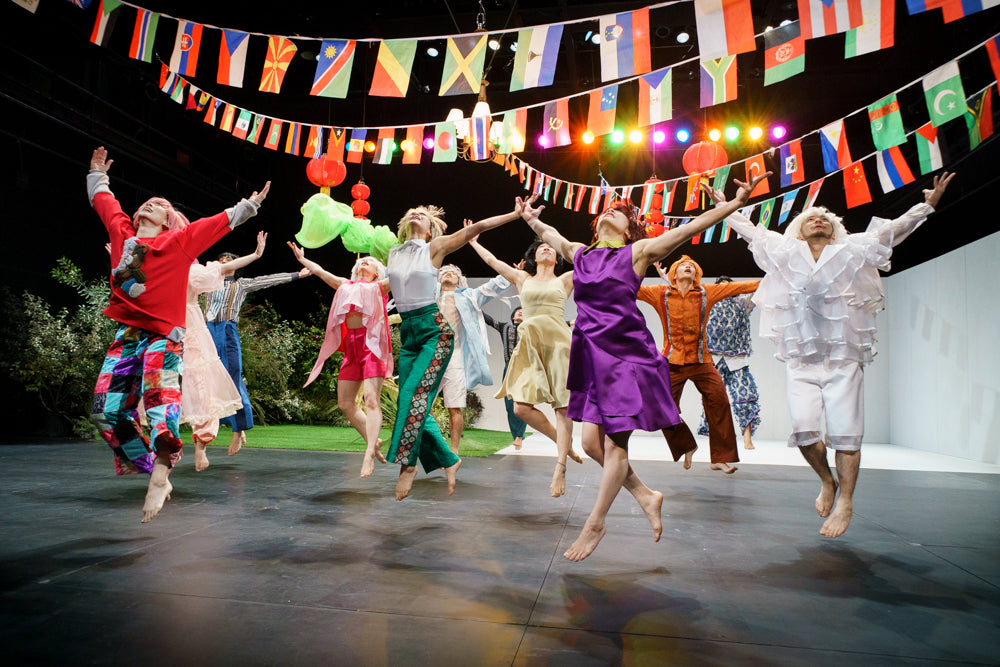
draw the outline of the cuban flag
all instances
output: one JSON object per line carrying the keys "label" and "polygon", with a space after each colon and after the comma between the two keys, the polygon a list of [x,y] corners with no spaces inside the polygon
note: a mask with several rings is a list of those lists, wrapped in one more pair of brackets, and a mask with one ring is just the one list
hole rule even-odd
{"label": "cuban flag", "polygon": [[178,25],[175,43],[169,66],[171,71],[176,72],[184,76],[195,76],[203,25],[181,20]]}

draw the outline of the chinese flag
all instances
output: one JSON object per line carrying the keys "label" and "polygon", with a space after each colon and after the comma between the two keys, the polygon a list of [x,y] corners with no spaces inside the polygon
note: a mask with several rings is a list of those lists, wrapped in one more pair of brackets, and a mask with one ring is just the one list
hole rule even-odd
{"label": "chinese flag", "polygon": [[863,204],[870,203],[872,200],[863,165],[861,161],[853,163],[843,170],[844,179],[845,197],[848,208],[852,208]]}

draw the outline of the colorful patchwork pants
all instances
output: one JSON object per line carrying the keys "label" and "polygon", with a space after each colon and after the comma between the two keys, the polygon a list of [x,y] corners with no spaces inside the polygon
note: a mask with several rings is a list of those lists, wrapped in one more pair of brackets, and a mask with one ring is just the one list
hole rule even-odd
{"label": "colorful patchwork pants", "polygon": [[242,366],[242,355],[241,344],[236,323],[229,321],[223,322],[208,322],[207,325],[219,356],[230,375],[233,382],[239,391],[243,406],[234,415],[221,418],[219,423],[228,425],[235,431],[244,431],[254,428],[253,415],[247,388],[243,379]]}
{"label": "colorful patchwork pants", "polygon": [[418,459],[426,472],[449,467],[460,461],[444,438],[436,421],[430,413],[432,404],[438,392],[441,381],[454,347],[454,332],[435,303],[415,310],[401,313],[401,347],[399,355],[399,390],[397,411],[390,448],[387,457],[388,461],[404,465],[415,465]]}
{"label": "colorful patchwork pants", "polygon": [[[116,473],[120,475],[138,472],[151,473],[153,466],[153,454],[162,457],[170,467],[180,459],[182,443],[178,433],[181,407],[182,343],[171,341],[161,335],[132,326],[122,325],[108,350],[96,385],[91,417],[102,436],[114,452]],[[150,438],[146,436],[139,421],[139,402],[141,398],[150,430]]]}
{"label": "colorful patchwork pants", "polygon": [[[761,422],[760,415],[759,393],[755,380],[748,365],[733,371],[729,369],[723,357],[716,365],[731,399],[731,406],[733,415],[739,425],[739,432],[743,433],[749,425],[751,431],[751,435],[755,434]],[[698,435],[709,435],[707,420],[703,411],[698,431]]]}

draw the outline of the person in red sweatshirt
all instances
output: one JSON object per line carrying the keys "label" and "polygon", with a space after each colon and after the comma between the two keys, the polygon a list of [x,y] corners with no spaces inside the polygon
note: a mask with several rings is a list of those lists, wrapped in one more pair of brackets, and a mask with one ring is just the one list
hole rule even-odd
{"label": "person in red sweatshirt", "polygon": [[[182,445],[178,429],[181,405],[182,346],[185,330],[187,281],[190,265],[202,253],[242,222],[255,215],[269,189],[270,183],[236,205],[217,214],[191,223],[165,199],[154,197],[145,202],[130,219],[111,192],[107,173],[113,162],[101,146],[92,153],[87,182],[89,200],[109,233],[113,269],[111,273],[112,294],[103,314],[121,324],[104,360],[97,382],[91,416],[100,433],[114,453],[116,473],[121,475],[141,472],[151,474],[141,521],[148,522],[159,512],[172,489],[168,477],[174,463],[180,459]],[[138,410],[141,398],[151,432],[147,438],[140,424]]]}

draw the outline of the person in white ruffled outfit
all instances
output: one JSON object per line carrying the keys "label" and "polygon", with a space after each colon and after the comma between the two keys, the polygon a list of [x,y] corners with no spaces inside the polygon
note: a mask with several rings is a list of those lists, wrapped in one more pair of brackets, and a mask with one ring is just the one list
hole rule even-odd
{"label": "person in white ruffled outfit", "polygon": [[[893,247],[905,239],[932,213],[954,175],[944,172],[933,179],[933,189],[924,189],[924,200],[893,221],[874,217],[864,233],[848,234],[839,217],[824,207],[809,207],[791,221],[783,235],[753,223],[737,212],[726,221],[748,244],[757,265],[767,273],[752,300],[761,309],[760,332],[777,346],[776,357],[786,364],[788,402],[793,427],[788,446],[798,446],[804,457],[821,479],[821,491],[814,504],[819,515],[826,518],[819,533],[832,539],[846,532],[852,516],[852,498],[858,475],[864,426],[863,403],[863,368],[874,359],[876,336],[876,313],[883,308],[884,295],[878,270],[888,270]],[[826,447],[836,450],[836,480],[827,462]],[[724,201],[721,191],[712,194],[717,203]]]}

